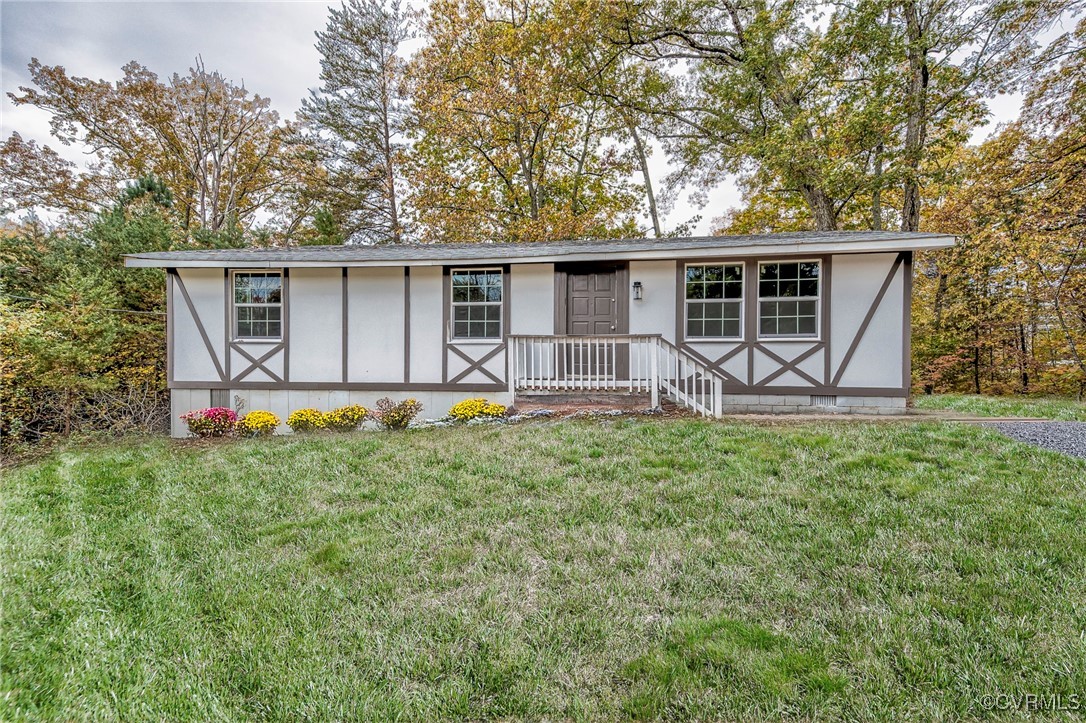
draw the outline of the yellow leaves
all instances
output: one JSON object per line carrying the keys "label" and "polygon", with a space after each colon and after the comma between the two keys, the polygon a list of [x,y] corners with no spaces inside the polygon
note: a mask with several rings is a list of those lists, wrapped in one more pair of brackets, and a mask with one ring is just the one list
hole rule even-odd
{"label": "yellow leaves", "polygon": [[63,67],[48,67],[35,60],[28,66],[35,86],[14,98],[16,105],[30,104],[50,114],[53,134],[63,143],[81,143],[96,159],[92,173],[77,174],[49,149],[9,139],[0,155],[4,165],[4,190],[26,208],[40,205],[80,212],[113,204],[121,181],[155,174],[174,192],[176,216],[183,226],[219,230],[234,222],[244,223],[275,197],[286,177],[280,164],[286,131],[266,98],[250,96],[247,90],[199,64],[183,76],[175,74],[165,82],[137,62],[124,65],[123,76],[116,84],[68,75]]}
{"label": "yellow leaves", "polygon": [[639,200],[629,180],[633,168],[628,157],[606,152],[602,104],[583,90],[592,82],[582,56],[586,45],[603,42],[590,16],[590,4],[534,1],[510,4],[445,0],[432,4],[425,32],[433,40],[414,59],[408,71],[416,110],[413,131],[416,141],[406,174],[414,191],[411,200],[429,242],[528,241],[628,233]]}

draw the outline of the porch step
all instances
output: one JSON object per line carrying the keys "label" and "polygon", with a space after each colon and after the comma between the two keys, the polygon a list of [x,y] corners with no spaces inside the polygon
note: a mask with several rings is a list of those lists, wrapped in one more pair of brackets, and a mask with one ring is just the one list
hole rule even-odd
{"label": "porch step", "polygon": [[563,392],[517,392],[516,399],[516,407],[528,405],[535,407],[560,406],[565,407],[610,408],[626,409],[630,408],[645,409],[651,406],[651,397],[650,393],[609,392],[601,391],[579,392]]}

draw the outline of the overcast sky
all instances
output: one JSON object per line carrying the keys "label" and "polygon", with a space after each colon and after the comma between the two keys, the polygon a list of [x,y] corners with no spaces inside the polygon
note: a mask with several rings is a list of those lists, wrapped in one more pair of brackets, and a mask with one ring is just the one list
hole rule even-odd
{"label": "overcast sky", "polygon": [[[60,147],[49,135],[48,114],[29,107],[15,108],[6,95],[29,82],[26,64],[35,56],[45,65],[63,65],[71,75],[117,81],[123,64],[135,59],[161,76],[186,72],[199,54],[208,69],[221,71],[226,77],[269,99],[282,116],[292,116],[307,92],[318,83],[319,63],[312,34],[326,23],[328,2],[303,0],[244,2],[39,2],[28,0],[0,0],[0,54],[4,95],[0,123],[3,139],[14,131],[43,143],[48,143],[72,161],[85,161],[78,149]],[[741,200],[733,184],[727,183],[710,195],[710,204],[699,211],[682,198],[664,224],[670,228],[698,213],[704,216],[696,231],[709,232],[711,221]],[[992,122],[973,136],[979,141],[997,123],[1013,119],[1018,113],[1020,97],[1002,97],[992,102]],[[652,159],[658,183],[667,166],[660,152]]]}

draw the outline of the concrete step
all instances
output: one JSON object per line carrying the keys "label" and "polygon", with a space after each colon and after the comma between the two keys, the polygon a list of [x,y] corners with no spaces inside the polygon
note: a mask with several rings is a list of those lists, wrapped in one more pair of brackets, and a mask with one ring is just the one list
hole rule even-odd
{"label": "concrete step", "polygon": [[588,392],[566,392],[534,392],[516,393],[516,404],[517,408],[526,403],[536,407],[544,407],[548,405],[568,407],[575,406],[610,408],[648,408],[651,404],[651,395],[647,393],[611,392],[596,391]]}

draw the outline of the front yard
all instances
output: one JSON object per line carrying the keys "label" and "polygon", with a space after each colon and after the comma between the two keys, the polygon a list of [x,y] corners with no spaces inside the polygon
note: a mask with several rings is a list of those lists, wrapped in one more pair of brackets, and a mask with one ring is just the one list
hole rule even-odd
{"label": "front yard", "polygon": [[1086,696],[1086,463],[1008,441],[991,430],[955,424],[858,423],[752,425],[682,420],[558,421],[212,444],[139,439],[109,447],[56,452],[41,462],[2,472],[0,719],[129,720],[473,718],[947,718],[988,716],[994,695]]}

